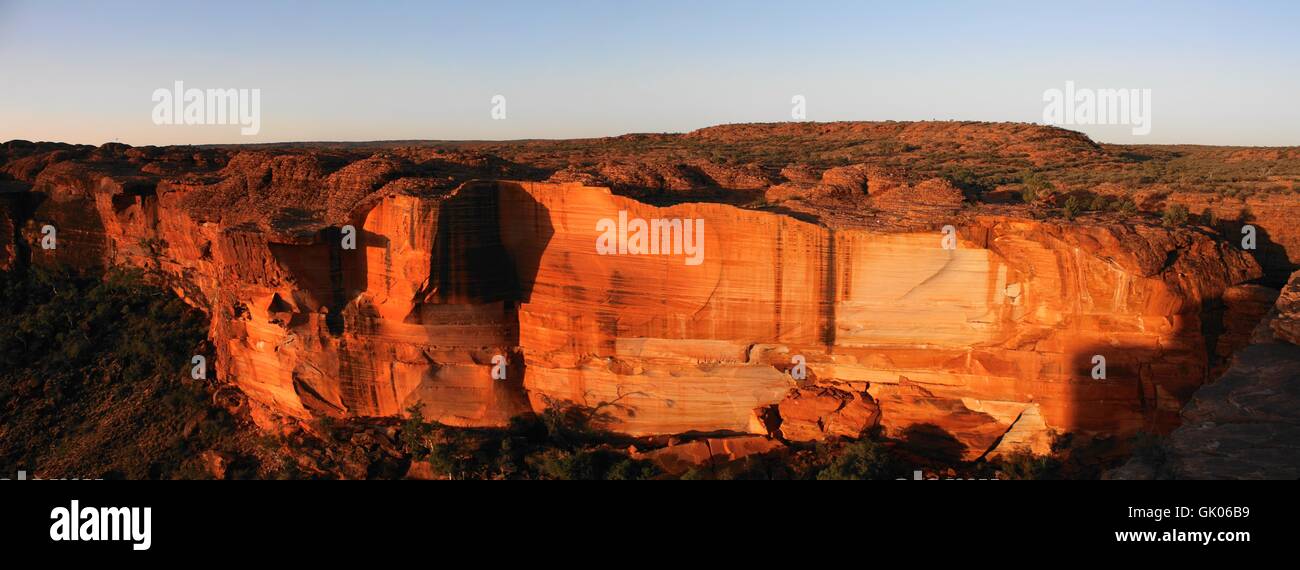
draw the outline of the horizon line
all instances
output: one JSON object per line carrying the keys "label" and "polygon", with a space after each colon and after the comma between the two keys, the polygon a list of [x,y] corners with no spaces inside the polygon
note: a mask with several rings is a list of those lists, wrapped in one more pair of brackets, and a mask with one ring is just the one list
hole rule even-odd
{"label": "horizon line", "polygon": [[0,143],[26,142],[33,144],[64,144],[74,146],[88,146],[97,148],[109,144],[119,144],[134,148],[154,147],[158,148],[175,147],[265,147],[283,145],[314,145],[417,144],[516,144],[537,142],[591,141],[639,136],[683,136],[706,129],[731,126],[825,125],[846,124],[910,124],[933,123],[1006,125],[1018,125],[1063,131],[1080,135],[1099,145],[1130,147],[1136,146],[1143,147],[1175,146],[1186,147],[1286,149],[1300,148],[1300,144],[1290,145],[1221,144],[1164,142],[1158,143],[1127,142],[1123,143],[1108,142],[1096,139],[1084,132],[1057,125],[1019,121],[971,120],[889,120],[767,121],[719,123],[682,131],[645,131],[595,136],[559,138],[533,137],[506,139],[447,139],[433,138],[421,139],[297,140],[250,142],[151,144],[136,144],[114,140],[105,141],[98,144],[16,138],[6,140]]}

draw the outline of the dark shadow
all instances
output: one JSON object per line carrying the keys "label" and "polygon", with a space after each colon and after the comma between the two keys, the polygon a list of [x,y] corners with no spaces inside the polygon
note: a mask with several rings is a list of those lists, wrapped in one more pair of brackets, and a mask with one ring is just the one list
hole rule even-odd
{"label": "dark shadow", "polygon": [[[482,359],[476,352],[475,361],[482,366],[493,366],[487,357],[498,354],[507,356],[508,379],[494,382],[492,408],[520,412],[530,409],[523,387],[526,372],[522,353],[519,349],[518,306],[530,299],[543,254],[553,234],[548,211],[518,184],[485,182],[465,184],[459,191],[436,204],[436,228],[430,242],[416,247],[430,251],[429,281],[416,295],[417,302],[411,318],[418,320],[440,313],[439,305],[487,305],[489,310],[476,312],[488,325],[505,330],[499,346],[468,347],[482,350]],[[331,226],[318,231],[307,244],[268,243],[273,256],[289,270],[302,292],[308,293],[316,309],[325,309],[324,321],[330,336],[343,337],[345,332],[362,335],[372,332],[364,329],[370,322],[367,306],[356,306],[369,284],[368,256],[376,254],[373,248],[389,249],[389,237],[364,230],[367,212],[358,212],[347,222],[357,229],[356,249],[344,249],[342,226]],[[289,224],[309,218],[309,211],[290,208],[282,212],[281,219]],[[346,374],[355,363],[340,356],[340,374]],[[446,318],[459,319],[457,309],[445,311]],[[258,236],[242,236],[231,240],[253,239]]]}
{"label": "dark shadow", "polygon": [[762,199],[764,195],[764,190],[737,190],[711,186],[695,188],[688,190],[670,190],[642,187],[631,187],[624,185],[614,185],[614,194],[630,197],[647,204],[659,207],[666,207],[686,203],[697,202],[726,204],[741,207]]}
{"label": "dark shadow", "polygon": [[[344,249],[342,226],[330,226],[316,232],[309,244],[268,243],[267,247],[278,262],[287,268],[303,292],[309,293],[316,307],[324,307],[326,311],[325,321],[329,334],[336,337],[341,336],[348,328],[344,311],[367,287],[368,264],[366,250],[370,247],[388,247],[387,237],[365,231],[363,227],[364,216],[360,215],[349,222],[357,231],[355,249]],[[227,233],[234,240],[243,239]]]}
{"label": "dark shadow", "polygon": [[1133,151],[1120,151],[1120,157],[1127,161],[1137,163],[1143,163],[1148,162],[1154,159],[1153,156]]}
{"label": "dark shadow", "polygon": [[1260,225],[1254,222],[1254,215],[1244,207],[1236,219],[1225,219],[1218,222],[1217,227],[1222,233],[1225,240],[1234,245],[1235,248],[1240,249],[1243,237],[1242,230],[1247,225],[1253,225],[1256,230],[1256,249],[1248,251],[1263,268],[1265,275],[1259,280],[1259,284],[1278,289],[1283,288],[1293,272],[1300,268],[1300,259],[1294,259],[1289,255],[1284,246],[1272,240],[1268,231]]}
{"label": "dark shadow", "polygon": [[432,250],[430,287],[425,291],[441,304],[480,304],[498,302],[515,303],[526,302],[530,299],[542,255],[554,232],[549,221],[549,212],[519,186],[505,183],[482,182],[467,184],[439,206],[437,231]]}
{"label": "dark shadow", "polygon": [[962,463],[964,453],[966,449],[965,445],[950,433],[935,424],[923,423],[912,425],[906,428],[899,437],[899,444],[902,450],[935,462],[940,465],[957,465]]}
{"label": "dark shadow", "polygon": [[804,222],[818,225],[822,225],[822,221],[820,217],[812,213],[802,211],[794,210],[785,206],[773,205],[766,205],[757,210],[779,214]]}
{"label": "dark shadow", "polygon": [[[1210,380],[1209,372],[1215,365],[1215,345],[1224,332],[1225,312],[1219,299],[1208,299],[1197,310],[1198,330],[1190,331],[1191,318],[1177,319],[1181,326],[1169,334],[1173,338],[1182,338],[1190,334],[1202,335],[1203,341],[1200,345],[1162,347],[1098,342],[1078,347],[1067,360],[1063,372],[1069,381],[1068,399],[1060,427],[1064,433],[1099,434],[1167,433],[1179,425],[1181,408],[1198,388]],[[1094,378],[1094,370],[1100,372],[1097,356],[1104,357],[1104,378]],[[1175,402],[1163,401],[1172,398]]]}
{"label": "dark shadow", "polygon": [[501,303],[501,326],[506,329],[506,346],[493,347],[508,356],[508,379],[494,383],[497,409],[521,412],[531,409],[523,387],[527,372],[523,352],[519,350],[520,338],[518,312],[520,305],[531,300],[542,258],[554,234],[548,209],[518,184],[501,182],[470,182],[438,206],[437,227],[432,249],[429,285],[417,294],[418,302],[413,314],[420,315],[437,310],[437,305],[487,305]]}
{"label": "dark shadow", "polygon": [[[16,269],[24,269],[30,264],[33,245],[24,238],[23,230],[40,204],[47,196],[43,193],[29,192],[30,184],[8,191],[0,190],[0,214],[8,223],[8,235],[2,236],[0,240],[7,240],[13,244],[13,259],[9,260],[0,257],[0,267],[7,264]],[[0,249],[0,256],[5,252]]]}

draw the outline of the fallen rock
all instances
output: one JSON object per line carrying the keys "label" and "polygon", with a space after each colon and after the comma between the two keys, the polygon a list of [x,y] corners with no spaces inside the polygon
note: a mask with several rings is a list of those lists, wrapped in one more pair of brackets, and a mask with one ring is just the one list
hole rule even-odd
{"label": "fallen rock", "polygon": [[692,469],[701,468],[718,468],[730,462],[751,456],[765,454],[785,448],[780,442],[766,436],[739,436],[723,438],[709,438],[682,443],[632,456],[650,461],[663,471],[673,475],[680,475]]}
{"label": "fallen rock", "polygon": [[850,392],[827,386],[792,389],[777,407],[780,418],[780,437],[788,441],[817,441],[837,437],[859,438],[876,425],[880,418],[880,409],[868,394]]}

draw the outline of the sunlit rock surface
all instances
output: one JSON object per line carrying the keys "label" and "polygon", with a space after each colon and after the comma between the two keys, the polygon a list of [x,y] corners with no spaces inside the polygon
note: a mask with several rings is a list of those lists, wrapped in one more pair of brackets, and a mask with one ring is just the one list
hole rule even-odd
{"label": "sunlit rock surface", "polygon": [[[752,209],[701,201],[664,207],[490,157],[409,149],[357,158],[327,152],[262,150],[219,153],[80,147],[74,160],[27,153],[6,163],[0,262],[65,263],[85,267],[125,264],[158,270],[185,299],[211,313],[216,370],[268,410],[288,416],[391,416],[418,405],[429,418],[458,426],[500,426],[520,414],[565,401],[595,408],[610,428],[633,435],[688,433],[761,434],[794,441],[861,435],[873,429],[939,453],[967,459],[1022,450],[1045,452],[1054,433],[1124,434],[1173,429],[1183,406],[1210,375],[1217,344],[1230,337],[1232,308],[1259,296],[1239,288],[1262,274],[1254,259],[1205,232],[1140,222],[1036,220],[1013,208],[962,209],[960,190],[941,180],[894,184],[871,169],[843,168],[815,177],[787,177],[775,206]],[[703,220],[703,253],[697,266],[685,255],[600,255],[600,220],[630,219]],[[770,173],[720,169],[709,175],[761,190]],[[58,227],[59,248],[45,251],[38,246],[43,224]],[[635,181],[642,171],[610,163],[603,172]],[[796,355],[807,363],[807,377],[790,374]],[[694,185],[685,173],[667,189]],[[823,198],[844,207],[818,211]],[[497,182],[532,177],[553,182]]]}

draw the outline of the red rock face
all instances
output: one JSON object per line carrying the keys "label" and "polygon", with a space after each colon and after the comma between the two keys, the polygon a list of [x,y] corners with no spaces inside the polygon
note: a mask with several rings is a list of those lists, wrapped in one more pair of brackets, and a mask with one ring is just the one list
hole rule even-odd
{"label": "red rock face", "polygon": [[1242,230],[1247,224],[1255,227],[1256,249],[1250,251],[1270,277],[1268,285],[1275,288],[1281,288],[1292,273],[1300,267],[1300,232],[1295,231],[1294,222],[1300,214],[1300,202],[1286,194],[1263,194],[1242,198],[1223,197],[1212,193],[1175,193],[1166,200],[1171,204],[1183,204],[1193,214],[1199,215],[1209,212],[1223,229],[1226,238],[1239,244],[1244,237]]}
{"label": "red rock face", "polygon": [[859,438],[864,436],[880,422],[880,408],[869,394],[849,392],[831,387],[814,387],[793,390],[777,405],[780,421],[779,432],[782,438],[789,441],[815,441],[838,437]]}
{"label": "red rock face", "polygon": [[1300,272],[1291,279],[1267,317],[1259,323],[1250,338],[1250,344],[1236,353],[1227,372],[1199,389],[1183,409],[1183,423],[1162,442],[1162,453],[1154,457],[1149,454],[1135,456],[1124,466],[1108,474],[1110,478],[1125,479],[1181,478],[1186,479],[1294,479],[1300,475],[1300,385],[1295,381],[1300,374],[1300,349],[1297,344],[1296,324],[1300,318]]}
{"label": "red rock face", "polygon": [[1272,334],[1279,340],[1295,345],[1300,345],[1300,271],[1293,275],[1277,300],[1276,307],[1276,314],[1269,324]]}
{"label": "red rock face", "polygon": [[[879,227],[706,202],[659,207],[581,183],[491,182],[447,183],[467,178],[498,178],[511,167],[459,158],[380,155],[353,162],[271,151],[234,153],[227,161],[180,162],[192,175],[152,179],[77,160],[40,169],[30,191],[45,196],[29,215],[8,213],[7,260],[26,246],[34,263],[141,266],[161,271],[184,298],[210,312],[218,371],[262,405],[283,415],[392,416],[418,404],[428,418],[459,426],[500,426],[516,415],[565,401],[595,408],[612,429],[635,435],[695,432],[770,434],[794,441],[860,435],[873,428],[925,448],[967,459],[1022,449],[1044,451],[1054,432],[1126,434],[1172,428],[1186,399],[1206,380],[1223,315],[1208,316],[1206,304],[1241,305],[1254,297],[1229,290],[1262,274],[1254,259],[1202,232],[1137,223],[1034,220],[1010,211],[961,212],[961,193],[945,181],[894,184],[856,167],[823,174],[815,198],[858,200],[881,216],[922,216]],[[702,255],[601,255],[601,220],[619,220],[621,212],[629,219],[703,222]],[[58,250],[32,249],[45,222],[60,228]],[[807,379],[789,373],[794,355],[807,362]],[[356,250],[342,247],[348,224],[356,229]],[[148,165],[166,172],[178,163],[158,158]],[[1095,378],[1097,356],[1105,359],[1105,378]],[[945,248],[944,225],[955,231]],[[763,415],[775,407],[780,423]],[[428,169],[447,169],[445,181]]]}

